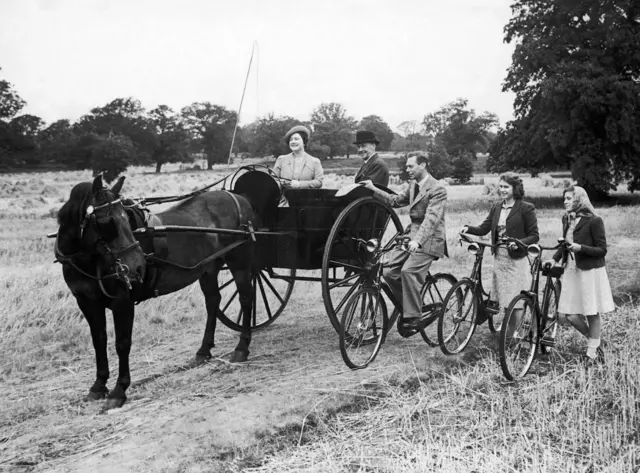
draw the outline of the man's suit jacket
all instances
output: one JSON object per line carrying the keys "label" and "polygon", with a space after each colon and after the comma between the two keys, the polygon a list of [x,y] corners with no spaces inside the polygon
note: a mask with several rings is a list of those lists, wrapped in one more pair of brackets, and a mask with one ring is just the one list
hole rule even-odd
{"label": "man's suit jacket", "polygon": [[419,189],[419,193],[415,195],[416,181],[410,181],[408,188],[402,193],[398,195],[391,195],[379,190],[374,193],[374,197],[393,207],[403,207],[409,205],[409,211],[411,222],[407,230],[412,240],[418,242],[421,246],[420,251],[436,257],[448,256],[446,240],[445,210],[447,198],[447,192],[445,187],[431,175]]}
{"label": "man's suit jacket", "polygon": [[[576,265],[580,270],[588,270],[605,266],[605,256],[607,252],[607,245],[605,231],[603,222],[601,218],[597,216],[582,216],[576,225],[573,232],[573,242],[581,245],[581,252],[574,253]],[[569,227],[569,221],[565,214],[563,217],[563,236],[566,237]],[[554,260],[559,261],[563,256],[562,251],[558,250],[554,256]]]}
{"label": "man's suit jacket", "polygon": [[370,157],[366,163],[364,163],[356,175],[355,182],[356,183],[366,180],[370,180],[375,184],[379,184],[387,187],[389,182],[389,172],[386,164],[376,153]]}
{"label": "man's suit jacket", "polygon": [[[530,245],[539,242],[539,235],[535,210],[533,204],[517,199],[507,217],[505,225],[505,235],[510,237],[519,239],[523,244]],[[492,205],[490,212],[486,219],[478,226],[468,226],[468,233],[474,235],[486,235],[491,230],[492,244],[496,244],[498,236],[498,224],[502,209],[503,201],[501,200]],[[511,257],[517,259],[526,256],[526,250],[520,248],[510,252]]]}

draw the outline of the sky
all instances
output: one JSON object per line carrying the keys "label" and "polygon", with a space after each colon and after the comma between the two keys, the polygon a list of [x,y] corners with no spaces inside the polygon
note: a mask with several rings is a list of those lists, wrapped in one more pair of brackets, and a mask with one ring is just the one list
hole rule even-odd
{"label": "sky", "polygon": [[238,111],[248,70],[249,74],[239,121],[245,124],[270,113],[306,120],[322,102],[338,102],[357,120],[372,113],[381,117],[395,130],[402,121],[417,120],[459,97],[466,97],[475,112],[496,112],[502,125],[513,117],[513,94],[501,90],[514,46],[503,43],[503,30],[510,17],[510,0],[160,0],[0,0],[0,78],[9,81],[28,104],[22,112],[40,116],[48,123],[64,118],[74,121],[94,107],[102,106],[118,97],[136,97],[148,111],[163,103],[176,110],[195,102],[207,101]]}

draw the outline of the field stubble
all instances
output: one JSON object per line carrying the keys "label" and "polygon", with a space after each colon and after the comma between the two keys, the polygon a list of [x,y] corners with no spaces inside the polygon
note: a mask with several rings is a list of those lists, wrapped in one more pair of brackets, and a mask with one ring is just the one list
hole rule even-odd
{"label": "field stubble", "polygon": [[[52,242],[43,235],[56,229],[55,213],[75,183],[90,179],[89,173],[75,173],[4,176],[0,182],[0,299],[3,310],[0,320],[0,382],[4,395],[0,405],[0,468],[9,471],[163,471],[274,471],[636,471],[640,463],[638,424],[640,330],[636,304],[624,303],[604,320],[604,336],[608,341],[606,363],[587,367],[580,357],[585,342],[566,329],[557,353],[534,364],[533,373],[519,383],[506,383],[501,375],[486,325],[479,328],[472,345],[461,357],[447,357],[414,339],[406,341],[392,334],[372,368],[353,374],[342,365],[335,335],[323,313],[319,284],[297,283],[288,309],[272,327],[254,336],[251,361],[242,367],[229,365],[224,358],[237,341],[237,334],[222,327],[218,330],[215,361],[193,370],[188,365],[204,328],[204,302],[197,286],[139,305],[135,321],[130,400],[124,409],[100,416],[100,406],[80,401],[94,374],[93,350],[87,326],[62,279],[59,266],[53,264]],[[640,222],[639,206],[599,208],[606,225],[609,243],[608,272],[621,302],[631,297],[623,291],[637,272]],[[481,222],[491,199],[482,195],[482,186],[449,187],[448,240],[451,258],[437,262],[433,269],[462,277],[468,273],[472,260],[455,236],[462,224]],[[124,189],[131,195],[155,195],[186,192],[215,180],[215,173],[156,175],[134,172]],[[536,202],[542,242],[553,243],[560,232],[560,189],[544,187],[531,178],[525,182],[529,200]],[[112,326],[109,321],[111,373],[117,367]],[[329,175],[332,188],[348,181],[349,177]],[[491,257],[486,260],[485,282],[490,282]]]}

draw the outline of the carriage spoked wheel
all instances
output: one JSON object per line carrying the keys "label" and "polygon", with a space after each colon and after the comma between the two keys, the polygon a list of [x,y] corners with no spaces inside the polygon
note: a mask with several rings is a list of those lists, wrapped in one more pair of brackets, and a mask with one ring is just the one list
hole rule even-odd
{"label": "carriage spoked wheel", "polygon": [[351,369],[360,369],[365,367],[375,359],[379,351],[388,327],[387,305],[379,289],[372,287],[366,287],[358,290],[351,296],[345,306],[340,326],[340,349],[343,360]]}
{"label": "carriage spoked wheel", "polygon": [[370,285],[375,283],[374,279],[379,276],[379,269],[374,261],[374,254],[369,252],[360,242],[376,238],[380,243],[381,249],[393,243],[393,238],[402,232],[402,226],[399,218],[392,208],[370,197],[362,197],[347,205],[339,215],[332,228],[324,249],[321,273],[321,283],[323,300],[328,317],[336,331],[340,333],[340,315],[350,297],[365,284]]}
{"label": "carriage spoked wheel", "polygon": [[[252,279],[253,301],[251,319],[251,329],[255,330],[267,327],[282,313],[292,293],[296,269],[276,269],[262,268],[254,272]],[[231,273],[225,264],[219,273],[218,282],[222,298],[218,315],[219,320],[231,330],[242,331],[242,315],[239,300],[238,291]],[[277,276],[286,277],[282,279]]]}

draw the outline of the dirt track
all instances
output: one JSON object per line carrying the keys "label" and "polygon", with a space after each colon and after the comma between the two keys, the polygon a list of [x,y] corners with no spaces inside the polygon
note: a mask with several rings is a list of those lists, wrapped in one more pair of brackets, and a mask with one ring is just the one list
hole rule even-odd
{"label": "dirt track", "polygon": [[[439,349],[430,348],[418,337],[403,341],[396,332],[389,336],[379,356],[368,369],[352,372],[344,365],[340,355],[337,337],[319,304],[302,303],[297,291],[287,311],[270,327],[254,336],[250,361],[239,366],[226,361],[237,340],[237,334],[225,328],[219,329],[213,361],[191,369],[188,365],[198,345],[203,327],[187,327],[143,354],[135,343],[132,352],[132,385],[128,392],[129,399],[123,408],[102,413],[102,402],[86,403],[82,399],[93,380],[93,352],[87,352],[77,371],[67,370],[47,381],[12,384],[7,392],[13,418],[1,418],[0,444],[5,443],[0,468],[9,471],[111,472],[118,471],[183,471],[182,467],[205,457],[207,465],[216,464],[223,470],[238,452],[253,448],[276,431],[293,426],[294,435],[300,435],[301,427],[310,417],[334,410],[354,399],[352,395],[363,384],[395,375],[404,376],[460,361],[442,356]],[[117,358],[110,353],[113,386]],[[480,334],[489,330],[481,327]]]}

